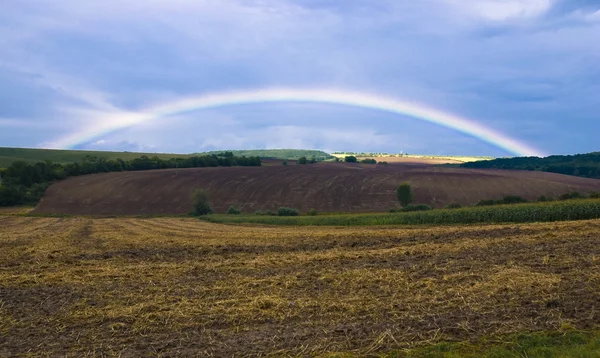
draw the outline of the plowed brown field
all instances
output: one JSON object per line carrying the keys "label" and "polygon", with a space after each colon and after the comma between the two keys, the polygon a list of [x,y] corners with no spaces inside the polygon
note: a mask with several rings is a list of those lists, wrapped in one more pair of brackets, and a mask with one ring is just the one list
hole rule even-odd
{"label": "plowed brown field", "polygon": [[41,218],[0,215],[0,357],[219,357],[312,356],[338,351],[354,352],[363,356],[437,342],[473,340],[486,335],[498,341],[503,334],[533,331],[553,331],[567,328],[600,330],[600,221],[431,228],[307,228],[287,227],[267,228],[216,225],[186,218],[133,219]]}
{"label": "plowed brown field", "polygon": [[230,205],[237,205],[245,212],[253,212],[257,210],[275,210],[283,205],[306,211],[313,208],[323,212],[368,212],[385,211],[397,205],[395,190],[399,183],[407,181],[411,182],[415,195],[415,202],[440,207],[453,202],[469,206],[483,199],[500,198],[506,195],[519,195],[528,199],[535,199],[541,195],[556,196],[575,190],[584,192],[600,191],[600,180],[581,178],[550,173],[519,171],[483,170],[415,165],[356,165],[327,163],[329,164],[251,167],[210,168],[111,173],[69,178],[52,185],[35,212],[99,215],[180,214],[188,213],[192,209],[191,196],[195,190],[201,188],[209,191],[211,203],[216,212],[225,212]]}

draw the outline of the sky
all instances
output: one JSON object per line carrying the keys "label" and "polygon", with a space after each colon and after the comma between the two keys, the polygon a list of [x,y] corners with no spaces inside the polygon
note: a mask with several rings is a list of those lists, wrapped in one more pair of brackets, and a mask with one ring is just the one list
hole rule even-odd
{"label": "sky", "polygon": [[235,91],[249,92],[277,88],[301,90],[324,89],[361,93],[410,103],[466,119],[544,154],[567,154],[600,151],[600,0],[212,0],[56,0],[50,1],[8,0],[0,2],[0,146],[187,153],[226,149],[297,148],[338,151],[507,156],[515,153],[475,136],[406,115],[346,105],[288,101],[235,104],[148,117],[142,121],[131,120],[154,108],[161,108],[185,99]]}

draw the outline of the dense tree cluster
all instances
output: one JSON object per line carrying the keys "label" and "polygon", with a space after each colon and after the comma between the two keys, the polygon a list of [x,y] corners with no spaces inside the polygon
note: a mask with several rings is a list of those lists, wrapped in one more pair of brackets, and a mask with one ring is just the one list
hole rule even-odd
{"label": "dense tree cluster", "polygon": [[[263,150],[231,150],[230,152],[237,156],[257,156],[266,159],[278,159],[297,160],[302,157],[309,158],[314,158],[318,161],[322,161],[330,159],[333,159],[333,156],[325,152],[317,150],[284,149],[265,149]],[[219,154],[219,152],[209,152],[201,154]]]}
{"label": "dense tree cluster", "polygon": [[549,172],[591,178],[596,178],[600,179],[600,151],[595,153],[572,155],[556,155],[543,158],[535,157],[500,158],[492,160],[471,162],[462,164],[461,167],[474,168],[507,169],[537,171]]}
{"label": "dense tree cluster", "polygon": [[82,162],[63,165],[49,161],[30,164],[23,161],[16,161],[0,172],[2,180],[0,184],[0,206],[6,206],[32,204],[37,203],[51,182],[73,176],[110,172],[131,171],[176,168],[187,168],[233,166],[261,166],[261,161],[259,157],[236,157],[230,152],[216,154],[181,158],[161,159],[156,156],[152,157],[144,156],[127,161],[121,159],[111,160],[103,157],[93,156],[87,156]]}
{"label": "dense tree cluster", "polygon": [[303,156],[298,159],[297,162],[298,165],[315,164],[317,163],[317,159],[313,157],[310,160]]}

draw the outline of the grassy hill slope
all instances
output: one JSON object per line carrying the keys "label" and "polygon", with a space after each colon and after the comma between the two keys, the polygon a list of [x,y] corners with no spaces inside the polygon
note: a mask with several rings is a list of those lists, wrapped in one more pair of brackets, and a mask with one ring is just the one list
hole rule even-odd
{"label": "grassy hill slope", "polygon": [[116,159],[131,160],[146,155],[150,157],[157,156],[162,159],[166,159],[180,157],[188,157],[191,155],[183,154],[151,153],[127,152],[97,151],[79,150],[64,150],[44,149],[18,148],[0,147],[0,167],[6,167],[16,161],[24,161],[30,163],[34,163],[49,160],[56,163],[65,164],[82,161],[85,156],[92,156],[105,157],[108,159]]}
{"label": "grassy hill slope", "polygon": [[[313,157],[319,160],[333,159],[333,156],[325,152],[318,150],[289,149],[260,149],[258,150],[226,150],[232,152],[236,156],[258,156],[262,158],[287,159],[292,160],[296,160],[303,156],[309,159]],[[210,154],[216,154],[224,152],[222,151],[214,151],[206,153]]]}
{"label": "grassy hill slope", "polygon": [[[203,154],[217,154],[225,151],[217,151],[189,154],[153,153],[131,152],[98,151],[78,150],[65,150],[43,149],[21,148],[0,147],[0,168],[6,167],[16,161],[24,161],[30,163],[34,163],[49,160],[57,163],[64,164],[82,161],[85,156],[93,156],[104,157],[108,159],[116,159],[131,160],[145,155],[149,157],[157,156],[162,159],[179,158],[183,158]],[[231,151],[236,156],[258,156],[262,158],[289,159],[294,160],[304,156],[308,158],[314,157],[318,160],[324,160],[334,158],[326,152],[315,150],[281,149],[271,149],[269,150],[237,150]]]}

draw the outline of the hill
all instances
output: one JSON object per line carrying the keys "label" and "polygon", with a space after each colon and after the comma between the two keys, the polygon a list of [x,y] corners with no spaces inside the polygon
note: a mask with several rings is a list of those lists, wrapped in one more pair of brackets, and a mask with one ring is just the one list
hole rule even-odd
{"label": "hill", "polygon": [[[225,151],[216,151],[188,154],[154,153],[130,152],[99,151],[77,150],[64,150],[44,149],[22,148],[0,147],[0,168],[7,167],[16,161],[24,161],[31,164],[48,160],[56,163],[65,164],[83,161],[86,156],[94,156],[113,160],[120,159],[128,161],[143,156],[153,157],[155,156],[161,159],[182,158],[186,158],[197,155],[216,154],[222,153]],[[295,160],[303,156],[310,158],[314,157],[319,161],[334,158],[330,155],[322,151],[314,150],[282,149],[273,149],[271,150],[238,150],[230,151],[236,156],[244,156],[249,157],[257,156],[263,158],[286,159]]]}
{"label": "hill", "polygon": [[35,211],[39,213],[63,214],[119,215],[162,214],[186,214],[192,209],[191,196],[195,189],[201,188],[209,191],[212,204],[217,213],[224,213],[231,204],[240,206],[243,212],[251,213],[257,210],[274,210],[281,206],[295,207],[304,212],[312,208],[325,212],[384,212],[397,205],[395,191],[398,184],[407,181],[411,183],[415,194],[415,202],[440,207],[455,202],[464,205],[472,205],[483,199],[500,198],[506,195],[517,195],[533,200],[542,195],[555,197],[573,190],[583,192],[600,191],[600,180],[581,178],[541,172],[497,170],[479,170],[462,168],[399,164],[386,166],[364,165],[337,163],[323,163],[318,165],[179,169],[173,169],[99,174],[68,178],[51,186]]}
{"label": "hill", "polygon": [[462,167],[468,168],[505,169],[539,171],[571,175],[589,178],[595,178],[600,179],[600,152],[572,155],[555,155],[543,158],[533,157],[500,158],[491,160],[471,162],[462,164]]}
{"label": "hill", "polygon": [[56,163],[65,164],[76,162],[81,162],[87,156],[103,157],[110,160],[122,159],[125,160],[132,160],[145,155],[149,157],[157,156],[161,159],[180,158],[187,158],[191,155],[183,154],[153,153],[125,152],[101,151],[75,150],[34,149],[32,148],[20,148],[0,147],[0,167],[7,167],[16,161],[24,161],[33,164],[48,160]]}
{"label": "hill", "polygon": [[[313,158],[313,157],[319,161],[335,158],[333,156],[325,152],[318,150],[287,149],[263,149],[261,150],[227,150],[227,152],[232,152],[236,156],[257,156],[263,158],[298,160],[300,157]],[[212,151],[201,154],[216,154],[221,153],[224,151]]]}

